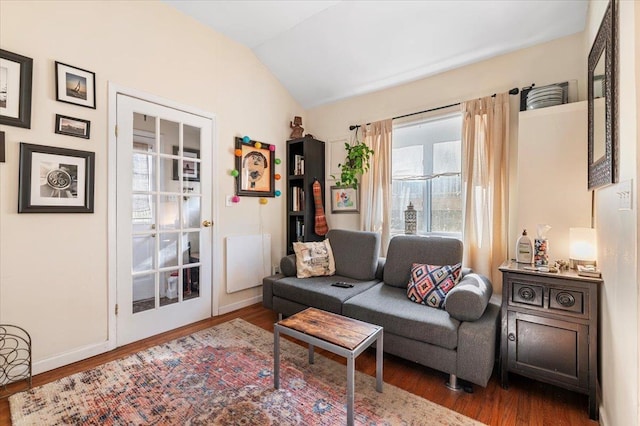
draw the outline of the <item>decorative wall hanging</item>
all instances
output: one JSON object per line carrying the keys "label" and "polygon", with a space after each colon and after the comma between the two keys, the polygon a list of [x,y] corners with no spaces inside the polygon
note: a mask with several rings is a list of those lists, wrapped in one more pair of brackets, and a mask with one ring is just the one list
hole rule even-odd
{"label": "decorative wall hanging", "polygon": [[293,139],[302,138],[304,129],[302,126],[302,118],[299,116],[295,116],[293,122],[290,122],[290,127],[292,131],[290,135],[290,139]]}
{"label": "decorative wall hanging", "polygon": [[265,197],[275,197],[275,181],[274,176],[275,158],[275,146],[251,140],[245,143],[244,138],[235,137],[235,146],[236,154],[235,158],[236,170],[236,195],[244,196]]}
{"label": "decorative wall hanging", "polygon": [[94,213],[94,189],[95,153],[56,147],[20,143],[19,201],[18,206],[18,213]]}
{"label": "decorative wall hanging", "polygon": [[82,138],[89,139],[90,137],[90,121],[56,114],[56,120],[55,133],[60,134]]}
{"label": "decorative wall hanging", "polygon": [[30,128],[31,116],[32,76],[33,60],[27,57],[0,49],[0,124],[26,128]]}
{"label": "decorative wall hanging", "polygon": [[95,109],[96,107],[95,82],[95,73],[58,62],[56,60],[55,64],[56,86],[56,97],[58,101],[74,104]]}
{"label": "decorative wall hanging", "polygon": [[[195,149],[187,148],[183,148],[183,181],[193,181],[200,182],[200,163],[196,161],[189,161],[187,157],[199,159],[200,157],[200,151]],[[173,160],[173,180],[179,180],[179,160]],[[173,146],[173,155],[179,155],[179,146]]]}

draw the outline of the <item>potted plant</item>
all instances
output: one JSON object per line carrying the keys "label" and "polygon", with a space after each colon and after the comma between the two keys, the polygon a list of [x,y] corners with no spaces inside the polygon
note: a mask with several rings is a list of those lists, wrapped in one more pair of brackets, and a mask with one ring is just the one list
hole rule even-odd
{"label": "potted plant", "polygon": [[[369,170],[369,161],[374,152],[363,142],[358,141],[357,138],[354,144],[345,143],[346,156],[344,162],[338,165],[341,169],[340,179],[336,181],[336,186],[341,187],[352,187],[357,190],[359,179],[365,172]],[[336,179],[334,175],[331,175],[332,178]]]}

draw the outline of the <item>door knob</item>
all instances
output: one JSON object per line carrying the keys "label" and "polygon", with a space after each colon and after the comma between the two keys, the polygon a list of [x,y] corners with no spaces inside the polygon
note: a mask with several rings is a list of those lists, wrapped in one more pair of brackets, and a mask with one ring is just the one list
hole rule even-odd
{"label": "door knob", "polygon": [[208,220],[204,220],[202,223],[203,226],[206,227],[211,227],[213,224],[213,222]]}

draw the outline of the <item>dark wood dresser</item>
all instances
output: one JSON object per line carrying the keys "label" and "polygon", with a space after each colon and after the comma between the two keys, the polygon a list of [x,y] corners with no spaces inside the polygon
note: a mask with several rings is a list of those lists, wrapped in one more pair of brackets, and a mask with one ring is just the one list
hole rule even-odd
{"label": "dark wood dresser", "polygon": [[585,394],[589,396],[589,415],[591,419],[598,420],[597,384],[598,366],[598,315],[600,278],[582,277],[572,270],[555,273],[526,270],[523,265],[509,260],[499,267],[503,274],[503,285],[500,368],[502,388],[508,388],[508,373],[511,372]]}

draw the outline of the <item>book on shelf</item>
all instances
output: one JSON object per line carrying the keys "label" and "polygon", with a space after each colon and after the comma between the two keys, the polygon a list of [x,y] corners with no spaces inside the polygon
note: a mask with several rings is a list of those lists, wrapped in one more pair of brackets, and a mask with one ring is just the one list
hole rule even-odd
{"label": "book on shelf", "polygon": [[304,173],[304,156],[296,154],[295,156],[294,154],[294,165],[293,174],[296,175],[303,175]]}
{"label": "book on shelf", "polygon": [[304,208],[304,191],[302,188],[293,186],[291,189],[292,191],[292,211],[302,211]]}

